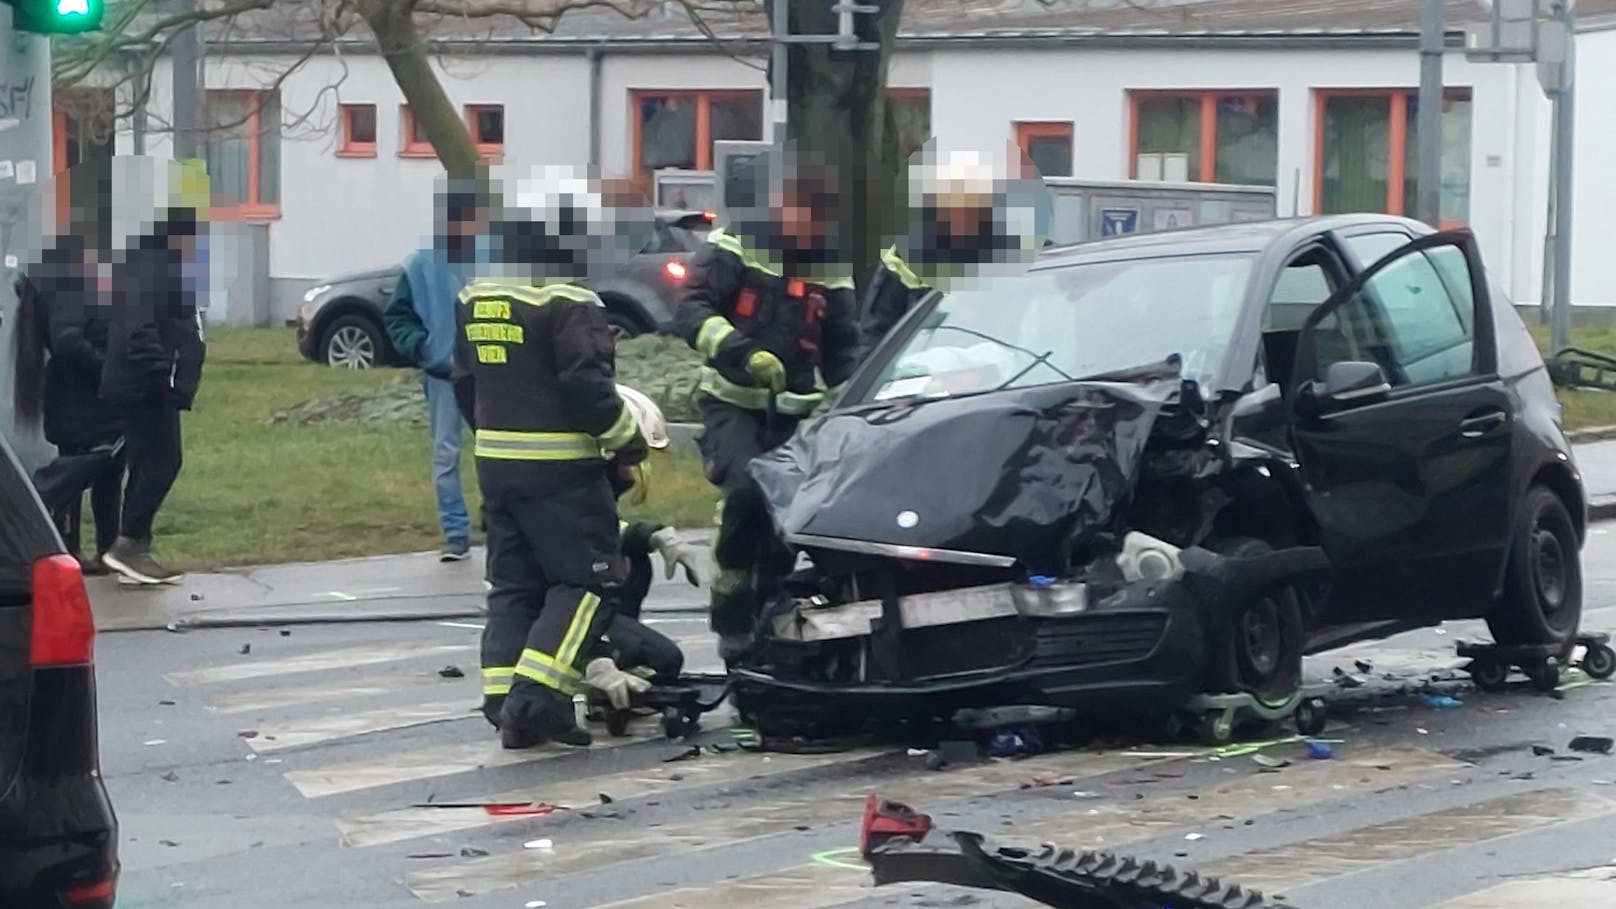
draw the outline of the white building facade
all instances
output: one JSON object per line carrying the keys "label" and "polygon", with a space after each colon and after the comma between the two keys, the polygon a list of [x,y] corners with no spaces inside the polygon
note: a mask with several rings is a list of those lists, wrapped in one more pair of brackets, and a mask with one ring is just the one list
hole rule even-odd
{"label": "white building facade", "polygon": [[[991,34],[907,38],[894,56],[888,82],[910,145],[931,133],[944,145],[1020,141],[1048,173],[1097,180],[1172,178],[1275,186],[1280,215],[1369,210],[1413,214],[1419,62],[1414,34],[1405,28],[1390,33],[1193,35]],[[295,316],[303,290],[326,277],[396,263],[431,231],[431,187],[441,169],[413,129],[401,95],[380,56],[358,50],[318,56],[291,70],[293,53],[237,47],[210,51],[206,81],[214,119],[246,122],[220,129],[208,139],[215,189],[234,202],[223,216],[267,233],[268,306],[254,320],[279,322]],[[439,57],[439,77],[486,154],[508,166],[596,163],[607,176],[645,176],[660,166],[706,169],[715,139],[768,139],[766,80],[759,61],[690,38],[611,40],[561,37],[504,42],[479,53]],[[1490,267],[1518,303],[1534,303],[1541,295],[1551,110],[1531,66],[1470,64],[1456,47],[1445,58],[1442,219],[1475,230]],[[1602,253],[1606,214],[1616,211],[1616,184],[1602,168],[1616,157],[1616,124],[1603,114],[1616,102],[1616,29],[1590,18],[1578,38],[1573,302],[1583,306],[1616,306],[1616,257]],[[120,134],[118,152],[169,153],[166,134]],[[168,75],[158,71],[150,120],[166,121]],[[280,79],[273,96],[252,96]]]}

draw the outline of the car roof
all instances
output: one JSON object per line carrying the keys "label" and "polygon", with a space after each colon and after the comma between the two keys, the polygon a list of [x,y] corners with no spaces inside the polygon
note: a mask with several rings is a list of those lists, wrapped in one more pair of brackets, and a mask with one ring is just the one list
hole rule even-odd
{"label": "car roof", "polygon": [[1419,222],[1392,215],[1365,213],[1320,216],[1234,223],[1104,238],[1048,248],[1041,251],[1035,268],[1058,267],[1089,262],[1177,255],[1229,253],[1258,253],[1277,245],[1289,245],[1297,239],[1329,231],[1376,225],[1395,226],[1413,229],[1417,234],[1430,229]]}

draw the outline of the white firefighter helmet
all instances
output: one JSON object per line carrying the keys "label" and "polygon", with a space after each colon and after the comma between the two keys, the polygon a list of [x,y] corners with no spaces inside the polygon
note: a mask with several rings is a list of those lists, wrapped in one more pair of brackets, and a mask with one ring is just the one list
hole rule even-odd
{"label": "white firefighter helmet", "polygon": [[938,208],[972,208],[993,206],[1002,177],[992,157],[973,150],[956,150],[944,152],[928,149],[924,153],[926,159],[914,174],[915,189],[919,189],[919,195]]}
{"label": "white firefighter helmet", "polygon": [[532,175],[517,180],[511,201],[523,214],[544,225],[546,233],[553,236],[606,235],[610,233],[610,214],[599,183],[587,173],[573,168],[552,165],[534,169]]}
{"label": "white firefighter helmet", "polygon": [[665,417],[660,408],[652,399],[635,389],[619,384],[617,388],[619,396],[623,399],[631,414],[652,449],[666,449],[670,443]]}

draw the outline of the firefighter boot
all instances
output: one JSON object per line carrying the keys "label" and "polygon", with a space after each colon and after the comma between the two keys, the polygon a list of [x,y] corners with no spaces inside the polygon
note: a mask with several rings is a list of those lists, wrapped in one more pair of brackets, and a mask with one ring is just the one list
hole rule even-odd
{"label": "firefighter boot", "polygon": [[512,689],[501,708],[499,728],[503,748],[511,750],[531,748],[552,741],[575,747],[587,747],[592,744],[592,737],[588,731],[577,726],[571,699],[560,692],[537,685],[519,685]]}
{"label": "firefighter boot", "polygon": [[719,654],[728,668],[743,657],[750,647],[752,636],[752,594],[749,573],[739,569],[723,569],[713,581],[711,591],[710,627],[719,637]]}

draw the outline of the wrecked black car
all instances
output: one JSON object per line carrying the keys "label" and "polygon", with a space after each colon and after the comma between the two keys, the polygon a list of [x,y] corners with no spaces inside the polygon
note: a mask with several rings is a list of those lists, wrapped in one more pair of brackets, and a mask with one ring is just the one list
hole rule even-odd
{"label": "wrecked black car", "polygon": [[1028,273],[936,295],[918,305],[864,364],[832,409],[752,466],[784,540],[812,563],[769,596],[749,657],[731,671],[739,707],[776,733],[816,734],[902,719],[941,720],[973,708],[1055,709],[1067,716],[1167,715],[1205,693],[1244,693],[1261,704],[1297,697],[1303,655],[1444,620],[1486,618],[1499,643],[1572,645],[1580,620],[1584,493],[1544,364],[1521,318],[1487,275],[1473,237],[1387,216],[1353,215],[1248,224],[1112,239],[1047,250]]}

